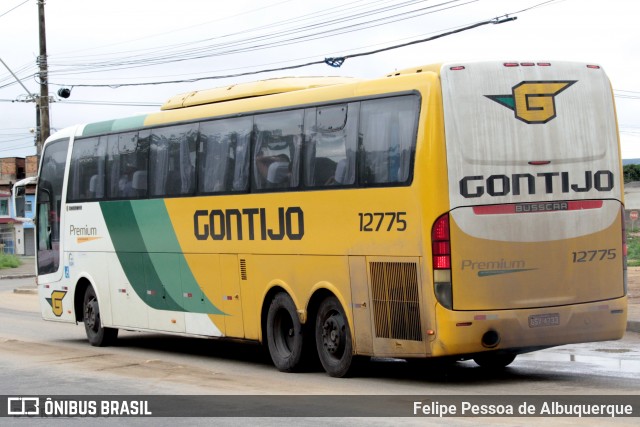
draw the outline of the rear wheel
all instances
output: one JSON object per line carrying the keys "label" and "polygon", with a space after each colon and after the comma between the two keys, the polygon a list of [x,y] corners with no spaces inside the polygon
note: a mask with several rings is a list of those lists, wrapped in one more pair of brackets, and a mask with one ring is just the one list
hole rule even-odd
{"label": "rear wheel", "polygon": [[92,346],[97,346],[101,347],[110,345],[114,343],[117,337],[118,329],[106,328],[102,326],[99,306],[95,291],[90,285],[85,292],[83,307],[83,320],[88,340]]}
{"label": "rear wheel", "polygon": [[268,310],[267,323],[267,343],[270,355],[273,362],[277,369],[284,372],[293,372],[301,368],[303,360],[304,334],[303,327],[298,317],[295,305],[290,297],[285,293],[277,293],[273,299]]}
{"label": "rear wheel", "polygon": [[515,354],[497,354],[487,353],[480,355],[476,356],[473,360],[480,366],[484,368],[493,369],[500,369],[504,368],[510,364],[515,360],[516,356]]}
{"label": "rear wheel", "polygon": [[321,303],[317,314],[315,327],[316,333],[316,344],[318,355],[323,367],[328,374],[333,377],[346,377],[351,371],[353,359],[353,352],[351,334],[345,313],[340,303],[334,296],[327,298]]}

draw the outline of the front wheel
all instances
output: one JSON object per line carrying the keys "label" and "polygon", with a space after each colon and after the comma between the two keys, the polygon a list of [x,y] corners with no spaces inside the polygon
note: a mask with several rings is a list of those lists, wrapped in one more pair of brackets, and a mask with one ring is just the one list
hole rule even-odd
{"label": "front wheel", "polygon": [[99,306],[95,291],[90,285],[85,292],[83,307],[83,320],[88,340],[92,346],[97,346],[101,347],[110,345],[114,343],[117,337],[118,329],[106,328],[102,326]]}
{"label": "front wheel", "polygon": [[333,377],[344,377],[348,375],[352,367],[353,355],[352,340],[350,330],[345,313],[340,303],[334,296],[325,299],[320,306],[317,314],[315,327],[316,333],[316,344],[318,355],[323,367],[328,374]]}

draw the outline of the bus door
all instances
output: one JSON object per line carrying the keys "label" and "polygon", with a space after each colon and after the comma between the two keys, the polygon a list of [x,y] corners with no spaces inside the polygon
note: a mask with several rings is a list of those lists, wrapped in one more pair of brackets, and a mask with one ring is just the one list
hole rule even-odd
{"label": "bus door", "polygon": [[[60,261],[60,226],[63,183],[69,139],[61,139],[47,144],[43,155],[37,189],[37,199],[36,204],[37,262],[38,276],[59,273]],[[60,274],[56,280],[60,279]]]}

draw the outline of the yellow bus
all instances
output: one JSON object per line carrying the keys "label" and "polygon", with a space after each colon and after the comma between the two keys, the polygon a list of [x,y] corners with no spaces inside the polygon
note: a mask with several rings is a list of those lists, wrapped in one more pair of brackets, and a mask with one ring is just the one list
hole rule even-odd
{"label": "yellow bus", "polygon": [[626,327],[626,262],[619,141],[612,90],[603,69],[599,65],[563,62],[493,62],[440,63],[402,71],[379,79],[317,78],[282,78],[187,93],[171,98],[157,113],[72,127],[52,135],[44,147],[37,189],[37,268],[42,317],[47,320],[84,323],[89,342],[97,347],[112,343],[120,329],[255,341],[265,344],[277,369],[295,372],[317,357],[329,376],[348,376],[358,357],[474,359],[481,367],[504,367],[522,353],[568,343],[620,339]]}

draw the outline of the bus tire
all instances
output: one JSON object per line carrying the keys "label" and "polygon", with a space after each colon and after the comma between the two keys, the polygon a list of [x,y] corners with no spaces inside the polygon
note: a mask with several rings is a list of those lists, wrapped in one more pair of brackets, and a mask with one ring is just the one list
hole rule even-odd
{"label": "bus tire", "polygon": [[87,337],[90,344],[99,347],[108,346],[114,343],[117,337],[118,329],[103,327],[101,322],[100,309],[95,291],[92,286],[86,288],[83,305],[83,320]]}
{"label": "bus tire", "polygon": [[315,328],[316,334],[316,345],[319,358],[324,369],[330,376],[339,378],[348,376],[352,372],[353,362],[353,353],[352,340],[349,325],[344,311],[340,303],[336,297],[332,296],[323,300],[319,307],[316,319]]}
{"label": "bus tire", "polygon": [[277,369],[283,372],[295,372],[301,368],[303,360],[303,353],[305,334],[294,303],[288,294],[282,292],[275,295],[268,310],[266,330],[267,334],[267,344],[270,356]]}
{"label": "bus tire", "polygon": [[500,369],[504,368],[510,364],[516,359],[516,355],[507,353],[497,354],[488,353],[486,354],[479,355],[473,358],[474,362],[480,366],[484,368],[491,369]]}

